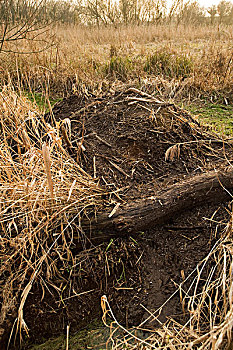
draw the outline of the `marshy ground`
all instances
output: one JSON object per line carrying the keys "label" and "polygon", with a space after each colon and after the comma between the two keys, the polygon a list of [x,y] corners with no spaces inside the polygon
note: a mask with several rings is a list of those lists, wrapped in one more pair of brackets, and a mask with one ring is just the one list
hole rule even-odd
{"label": "marshy ground", "polygon": [[[138,349],[150,344],[167,348],[189,343],[207,348],[215,335],[225,345],[231,318],[231,269],[232,263],[231,198],[223,203],[202,203],[194,208],[188,208],[170,218],[162,225],[155,225],[142,231],[133,230],[122,233],[98,231],[97,237],[90,227],[84,232],[81,221],[91,220],[104,212],[111,216],[128,202],[155,196],[179,182],[220,167],[231,166],[232,152],[232,78],[230,29],[226,27],[220,31],[213,27],[199,28],[178,28],[155,26],[150,28],[93,29],[81,28],[56,28],[57,45],[45,52],[23,56],[15,54],[8,56],[8,72],[5,66],[5,57],[1,62],[1,81],[6,83],[11,76],[11,84],[1,90],[1,182],[2,190],[1,213],[1,297],[2,309],[0,318],[2,342],[5,347],[12,329],[10,348],[19,349],[19,334],[22,330],[22,349],[63,349],[68,342],[70,349],[105,348],[111,332],[115,331],[107,348],[121,349],[138,344]],[[106,307],[109,312],[105,322],[113,327],[109,330],[101,321]],[[101,301],[102,295],[107,295],[108,303]],[[31,45],[29,40],[24,42],[25,48]],[[27,340],[27,326],[30,336]]]}

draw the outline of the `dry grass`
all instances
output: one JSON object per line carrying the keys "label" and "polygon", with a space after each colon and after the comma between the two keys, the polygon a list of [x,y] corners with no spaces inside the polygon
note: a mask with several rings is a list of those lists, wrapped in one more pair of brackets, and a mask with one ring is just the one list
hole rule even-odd
{"label": "dry grass", "polygon": [[[35,104],[29,102],[20,91],[40,92],[45,96],[62,96],[73,91],[90,89],[98,92],[110,87],[116,80],[136,79],[140,85],[149,85],[160,93],[170,97],[209,93],[228,95],[232,90],[233,73],[232,66],[232,39],[231,28],[218,28],[164,27],[160,26],[111,29],[107,28],[95,29],[77,27],[65,28],[61,26],[50,31],[52,44],[49,50],[38,52],[43,48],[34,42],[21,42],[20,50],[34,53],[22,55],[14,54],[0,54],[0,79],[2,83],[0,97],[0,125],[1,133],[0,156],[0,185],[1,189],[0,214],[1,221],[0,250],[0,275],[3,282],[0,298],[2,305],[0,320],[0,328],[4,328],[8,314],[19,304],[15,326],[20,334],[22,329],[27,330],[23,315],[24,305],[34,281],[38,280],[45,289],[46,283],[59,273],[58,266],[66,268],[69,264],[74,265],[71,249],[74,243],[73,231],[79,232],[79,240],[85,248],[86,238],[79,224],[82,217],[95,213],[102,207],[104,190],[69,156],[63,147],[62,129],[66,125],[57,123],[55,128],[46,123]],[[132,335],[126,332],[125,339],[117,338],[113,344],[112,349],[122,349],[126,347],[133,349],[155,348],[174,349],[225,349],[230,342],[233,318],[232,287],[233,246],[232,241],[232,217],[220,240],[188,279],[193,279],[194,288],[189,292],[183,290],[181,285],[177,290],[181,297],[181,304],[186,307],[190,315],[189,321],[183,326],[171,320],[153,333],[145,342],[141,342]],[[144,69],[147,56],[155,53],[172,52],[172,57],[180,58],[183,51],[189,57],[193,65],[189,75],[182,82],[182,77],[158,75],[154,72],[150,74]],[[196,293],[203,272],[210,260],[215,262],[201,291]],[[104,313],[108,309],[113,318],[107,299],[103,299]],[[157,317],[153,314],[148,321]],[[115,57],[121,61],[111,61]],[[117,327],[121,326],[114,320]]]}
{"label": "dry grass", "polygon": [[[104,192],[89,175],[85,173],[73,159],[67,154],[62,145],[62,138],[60,134],[60,123],[54,129],[42,119],[36,106],[31,104],[25,97],[17,95],[11,87],[5,87],[0,94],[1,135],[0,158],[0,185],[1,189],[0,216],[1,226],[0,273],[2,284],[0,297],[2,305],[1,311],[0,326],[4,328],[4,324],[9,313],[20,303],[17,320],[17,329],[27,331],[27,327],[23,319],[23,307],[34,280],[41,281],[44,289],[54,275],[59,275],[58,265],[65,268],[74,262],[70,248],[78,241],[85,245],[86,238],[79,224],[82,217],[93,213],[101,207],[103,203],[101,197]],[[77,235],[74,239],[74,229]]]}
{"label": "dry grass", "polygon": [[[14,85],[24,89],[50,96],[63,96],[70,92],[82,89],[89,89],[98,93],[99,90],[106,89],[115,81],[135,80],[140,85],[150,80],[157,85],[158,90],[162,92],[166,89],[165,82],[172,82],[172,89],[178,84],[183,77],[185,86],[181,89],[183,94],[209,92],[228,92],[232,87],[233,76],[232,67],[232,27],[226,27],[208,26],[204,27],[151,25],[149,26],[93,28],[77,27],[64,27],[60,25],[47,31],[44,35],[46,46],[50,41],[51,47],[44,51],[44,43],[40,41],[21,41],[18,45],[8,47],[17,53],[1,54],[0,61],[0,78],[2,82],[12,81]],[[29,54],[17,55],[18,51],[29,52]],[[156,83],[158,76],[161,81]],[[176,68],[172,69],[175,64]]]}
{"label": "dry grass", "polygon": [[[0,165],[1,207],[1,229],[0,272],[3,283],[0,297],[2,303],[0,327],[3,327],[11,310],[18,309],[10,341],[13,341],[13,334],[18,333],[22,340],[23,332],[29,333],[24,318],[24,306],[34,282],[40,283],[44,290],[48,284],[53,287],[53,276],[61,276],[61,271],[77,264],[77,258],[82,261],[83,254],[74,259],[72,252],[74,241],[74,231],[80,235],[79,240],[85,246],[86,238],[79,223],[82,217],[93,214],[104,206],[101,196],[105,193],[89,175],[84,172],[75,161],[73,161],[63,148],[63,140],[60,129],[68,123],[57,123],[56,128],[52,128],[40,115],[36,105],[31,104],[25,97],[17,95],[12,87],[5,87],[0,94],[1,132]],[[189,315],[188,321],[183,325],[172,319],[151,332],[146,339],[141,340],[137,330],[146,329],[151,320],[156,320],[163,306],[154,313],[149,313],[148,319],[136,330],[127,330],[117,322],[106,297],[102,297],[102,306],[104,313],[104,322],[108,314],[113,320],[109,345],[113,349],[203,349],[222,349],[227,347],[231,340],[231,332],[233,319],[232,288],[233,247],[232,240],[232,218],[230,214],[229,222],[219,239],[206,257],[176,290],[180,294],[181,306]],[[124,337],[116,337],[118,328],[125,333]],[[188,290],[182,287],[187,280],[191,286]]]}

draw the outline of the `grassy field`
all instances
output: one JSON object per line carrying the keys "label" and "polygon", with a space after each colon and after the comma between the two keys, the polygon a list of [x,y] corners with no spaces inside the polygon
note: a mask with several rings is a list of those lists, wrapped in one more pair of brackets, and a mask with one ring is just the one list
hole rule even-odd
{"label": "grassy field", "polygon": [[[0,299],[5,309],[0,319],[3,325],[15,305],[18,305],[16,326],[21,338],[21,328],[28,332],[23,319],[24,305],[34,281],[38,279],[43,287],[44,279],[51,281],[62,265],[62,274],[70,274],[74,266],[79,266],[79,275],[82,275],[82,256],[75,257],[71,250],[73,241],[67,241],[64,230],[72,230],[73,221],[79,219],[84,212],[86,216],[103,208],[103,199],[106,194],[97,181],[84,171],[77,162],[73,162],[62,142],[62,136],[64,125],[69,136],[69,118],[52,126],[43,119],[44,113],[51,111],[53,105],[65,97],[78,92],[87,96],[97,96],[124,86],[130,86],[147,92],[168,102],[172,102],[185,108],[202,123],[206,124],[224,136],[231,137],[233,128],[233,74],[232,27],[216,26],[197,27],[185,26],[167,26],[157,25],[128,27],[122,26],[118,28],[110,27],[90,28],[59,25],[49,29],[43,36],[44,42],[20,40],[20,45],[12,44],[6,47],[13,52],[0,54],[0,86],[1,138],[0,157],[2,197],[1,201],[2,249],[0,255],[0,271],[4,279],[3,292]],[[102,328],[98,331],[85,331],[70,339],[70,345],[74,349],[82,349],[93,346],[93,337],[99,337],[102,333]],[[225,301],[232,291],[230,276],[226,284],[228,289],[224,296],[225,314],[218,332],[219,337],[227,337],[232,327],[229,322],[232,303]],[[217,264],[224,266],[223,279],[232,268],[231,254],[221,245],[222,252]],[[31,349],[53,349],[64,348],[66,340],[65,335],[57,339]],[[211,329],[204,340],[214,343]],[[168,345],[170,335],[166,338],[161,330],[161,339]],[[176,343],[183,344],[186,340],[185,335]],[[49,146],[44,143],[45,135],[49,140]],[[201,337],[195,344],[203,344]],[[50,237],[54,233],[52,244]],[[217,294],[215,302],[218,306]],[[137,347],[142,349],[144,344]]]}
{"label": "grassy field", "polygon": [[185,108],[187,109],[203,123],[203,124],[208,125],[216,131],[221,134],[226,134],[224,135],[232,136],[233,128],[233,109],[232,105],[216,104],[209,103],[209,102],[205,103],[202,99],[198,104],[194,104],[186,105]]}
{"label": "grassy field", "polygon": [[[48,97],[57,98],[82,89],[97,92],[108,89],[113,85],[131,80],[140,86],[152,84],[159,94],[161,93],[171,97],[207,96],[211,94],[213,98],[231,98],[230,93],[233,79],[232,64],[232,28],[212,26],[203,27],[146,25],[133,27],[105,28],[64,27],[60,26],[50,29],[42,36],[46,40],[47,50],[43,50],[45,43],[26,40],[20,41],[20,45],[9,45],[8,49],[12,49],[14,53],[2,53],[0,59],[0,80],[2,84],[10,81],[19,89],[23,89]],[[21,56],[18,52],[25,52]]]}

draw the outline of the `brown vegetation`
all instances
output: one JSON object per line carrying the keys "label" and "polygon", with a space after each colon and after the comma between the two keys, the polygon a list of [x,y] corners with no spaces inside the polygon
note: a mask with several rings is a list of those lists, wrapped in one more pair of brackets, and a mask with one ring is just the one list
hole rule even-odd
{"label": "brown vegetation", "polygon": [[[43,34],[47,41],[51,37],[49,50],[44,51],[44,42],[38,42],[25,39],[20,41],[20,46],[16,43],[6,43],[6,47],[14,51],[16,53],[2,53],[0,59],[0,71],[1,85],[10,81],[21,90],[32,92],[45,101],[49,96],[55,98],[65,96],[76,91],[88,91],[96,93],[107,90],[113,85],[127,81],[132,79],[139,86],[151,84],[154,90],[170,98],[202,96],[224,99],[224,97],[231,99],[233,75],[232,68],[232,51],[231,44],[232,40],[231,27],[195,27],[191,26],[159,25],[123,27],[115,28],[89,28],[72,26],[65,27],[59,26]],[[28,54],[19,54],[23,52],[28,52]]]}
{"label": "brown vegetation", "polygon": [[[108,220],[116,220],[119,206],[127,208],[130,204],[130,198],[137,198],[137,191],[144,199],[154,178],[153,195],[157,195],[156,183],[160,181],[161,175],[177,176],[170,180],[175,183],[185,176],[194,175],[196,166],[201,165],[200,170],[209,169],[227,157],[231,144],[206,130],[186,112],[172,104],[135,88],[112,92],[97,98],[82,94],[72,96],[54,107],[53,115],[40,117],[38,110],[23,97],[18,97],[12,89],[6,87],[1,94],[2,123],[1,128],[3,137],[2,146],[1,185],[3,189],[1,216],[2,233],[1,240],[1,281],[2,287],[1,332],[3,341],[9,339],[9,322],[11,327],[10,345],[18,335],[22,341],[23,332],[29,332],[25,316],[32,328],[36,327],[25,309],[35,313],[27,304],[32,292],[38,300],[38,285],[47,299],[47,290],[53,288],[62,300],[73,298],[72,286],[74,282],[82,295],[82,280],[87,273],[91,254],[95,265],[94,272],[101,274],[99,264],[103,264],[112,241],[104,246],[105,253],[92,245],[92,235],[95,239],[95,225],[91,225],[91,218],[97,222],[102,212],[107,212]],[[178,327],[181,338],[176,333],[177,318],[157,330],[159,336],[147,339],[146,344],[168,341],[167,346],[183,344],[188,338],[190,343],[205,345],[212,343],[212,333],[217,335],[217,344],[225,343],[231,320],[231,306],[229,297],[231,256],[227,253],[225,270],[219,269],[213,276],[214,258],[221,264],[226,243],[230,240],[231,228],[231,223],[223,234],[215,225],[217,243],[204,261],[208,268],[206,283],[199,285],[199,278],[197,274],[197,286],[183,299],[183,290],[180,284],[182,301],[187,299],[188,307],[183,301],[183,309],[193,325],[195,332],[180,323]],[[179,212],[185,208],[211,203],[217,193],[217,201],[226,199],[224,193],[232,188],[232,169],[224,173],[210,172],[179,183],[170,188],[166,181],[159,184],[162,188],[161,201],[167,200],[166,215],[172,218],[172,211]],[[141,211],[134,217],[131,227],[137,241],[137,232],[146,226],[147,217],[141,218]],[[111,263],[112,275],[109,268],[110,261],[105,260],[107,271],[106,292],[111,284],[111,277],[115,279],[119,272],[119,263]],[[206,312],[206,303],[212,303],[212,298],[207,299],[224,273],[224,284],[219,285],[219,294],[215,296],[215,308]],[[122,245],[127,252],[123,264],[128,264],[131,254],[133,260],[135,249],[129,254],[131,238]],[[155,221],[160,210],[151,205],[148,225]],[[148,144],[140,138],[147,130],[153,131]],[[105,317],[108,308],[114,318],[107,299],[103,297],[102,302]],[[211,328],[205,323],[199,322],[203,317],[212,319]],[[99,162],[99,156],[93,152],[92,146],[102,154],[104,162]],[[101,241],[109,237],[97,232]],[[196,222],[191,229],[202,230]],[[115,286],[121,290],[123,284],[119,281]],[[137,227],[137,219],[145,222]],[[138,286],[145,289],[143,279]],[[158,227],[156,232],[158,236],[162,228]],[[224,291],[225,298],[223,304],[221,296]],[[176,224],[172,230],[181,229]],[[131,189],[127,194],[126,183]],[[70,134],[70,122],[74,125]],[[87,138],[91,135],[95,138],[91,141]],[[111,125],[116,129],[111,134]],[[113,254],[122,254],[121,249]],[[143,212],[149,208],[143,205]],[[194,261],[187,271],[194,267]],[[123,343],[118,339],[120,349]],[[130,211],[126,210],[126,226],[127,216]],[[143,346],[143,340],[137,347]],[[122,306],[125,301],[120,298]]]}
{"label": "brown vegetation", "polygon": [[[149,327],[149,337],[144,340],[118,322],[106,296],[102,297],[103,320],[107,323],[106,315],[113,319],[112,329],[121,328],[126,337],[116,336],[112,349],[153,347],[199,349],[221,349],[231,344],[232,316],[232,214],[230,201],[232,185],[232,171],[231,160],[232,140],[209,131],[184,110],[173,103],[201,98],[232,104],[233,72],[232,31],[230,10],[209,9],[211,23],[201,16],[203,25],[184,25],[192,12],[201,9],[187,6],[166,20],[160,7],[148,23],[122,9],[121,23],[105,26],[111,19],[104,6],[101,13],[94,11],[93,2],[87,1],[89,20],[76,26],[77,16],[68,16],[73,9],[67,5],[66,23],[47,27],[50,17],[44,21],[45,29],[30,26],[25,34],[17,38],[19,20],[15,17],[10,20],[16,40],[7,40],[8,22],[3,23],[3,31],[0,61],[0,127],[1,135],[0,156],[1,216],[0,249],[0,335],[2,344],[18,347],[29,332],[27,320],[32,329],[39,332],[34,317],[42,318],[37,306],[44,297],[43,313],[46,309],[48,295],[52,295],[51,308],[59,304],[58,314],[69,308],[70,299],[91,291],[89,277],[94,284],[93,309],[98,305],[98,297],[104,291],[117,301],[115,310],[127,310],[128,295],[120,293],[129,289],[132,300],[146,300],[149,280],[144,271],[152,275],[155,285],[162,278],[162,286],[154,288],[151,304],[158,298],[166,306],[165,296],[171,292],[168,300],[179,293],[184,319],[174,317],[160,305],[155,313],[145,310],[151,316],[145,321],[141,320],[139,328]],[[161,264],[169,268],[171,253],[181,243],[187,248],[187,240],[192,242],[191,253],[186,249],[183,265],[177,263],[179,277],[170,278]],[[91,314],[91,306],[80,302],[80,309],[67,319],[80,323],[83,304]],[[156,272],[150,262],[153,256],[160,261],[160,251],[163,256]],[[173,240],[167,254],[163,237]],[[138,315],[131,303],[132,313],[131,326]],[[63,101],[56,104],[52,112],[51,101],[66,97]],[[219,26],[214,26],[216,11],[219,11]],[[96,235],[99,241],[109,240],[96,248]],[[179,303],[177,297],[171,310],[176,311]],[[139,245],[146,251],[148,245],[148,256],[144,257]],[[123,236],[133,236],[112,240],[118,233]],[[175,231],[181,231],[182,239],[177,239]],[[44,19],[42,10],[34,19],[39,22],[40,14]],[[165,323],[159,316],[170,317]],[[177,254],[177,259],[182,261],[182,253]],[[152,231],[144,232],[149,226],[153,226]],[[198,236],[204,247],[195,240]],[[32,294],[36,301],[33,310]],[[167,206],[161,210],[161,202]],[[88,27],[87,22],[97,26]],[[220,202],[226,203],[219,209]]]}

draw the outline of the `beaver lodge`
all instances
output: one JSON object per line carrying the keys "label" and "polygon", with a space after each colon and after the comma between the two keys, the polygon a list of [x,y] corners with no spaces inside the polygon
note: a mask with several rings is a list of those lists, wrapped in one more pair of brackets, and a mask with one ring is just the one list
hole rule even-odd
{"label": "beaver lodge", "polygon": [[55,105],[52,112],[42,117],[32,110],[25,110],[25,99],[18,100],[12,91],[1,91],[6,104],[1,106],[1,139],[0,160],[1,212],[0,293],[1,305],[0,324],[1,348],[31,348],[25,341],[29,335],[31,342],[66,332],[68,327],[71,333],[85,326],[95,317],[108,325],[112,324],[108,346],[113,349],[158,349],[215,349],[226,348],[233,321],[232,294],[232,225],[231,202],[233,184],[232,151],[232,140],[221,136],[202,125],[187,112],[169,101],[162,100],[152,91],[142,91],[131,86],[97,96],[84,92],[70,97]]}

